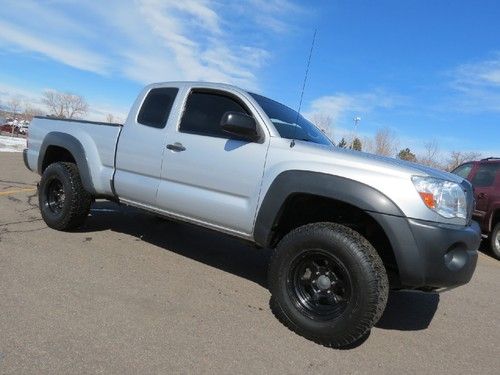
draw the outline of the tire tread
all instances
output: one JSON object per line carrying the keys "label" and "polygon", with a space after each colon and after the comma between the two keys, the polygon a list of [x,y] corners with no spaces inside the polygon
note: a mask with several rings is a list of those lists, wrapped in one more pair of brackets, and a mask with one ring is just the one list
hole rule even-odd
{"label": "tire tread", "polygon": [[[51,228],[63,231],[67,231],[75,229],[81,226],[84,222],[88,215],[92,201],[92,196],[84,189],[77,166],[73,163],[69,162],[57,162],[48,166],[44,173],[44,177],[47,173],[51,173],[53,169],[60,169],[64,178],[69,186],[71,193],[66,195],[66,200],[69,200],[69,210],[62,216],[60,220],[49,220],[48,222],[44,216],[44,219]],[[42,198],[40,194],[40,207],[42,210]]]}
{"label": "tire tread", "polygon": [[329,338],[313,336],[297,325],[291,320],[275,298],[271,297],[271,309],[276,318],[288,328],[297,334],[305,337],[317,343],[328,347],[339,348],[346,347],[363,338],[378,321],[384,312],[387,301],[389,290],[389,284],[385,268],[381,259],[377,252],[369,242],[357,232],[345,226],[339,224],[328,222],[319,222],[305,225],[295,229],[286,235],[280,242],[271,257],[268,271],[269,285],[271,285],[272,272],[271,270],[276,259],[287,245],[298,237],[307,236],[313,236],[318,231],[322,231],[326,230],[340,235],[345,239],[349,238],[355,242],[361,251],[362,261],[366,267],[372,268],[369,282],[371,290],[377,291],[370,296],[370,308],[363,318],[356,323],[349,332],[347,332],[341,337],[329,337]]}

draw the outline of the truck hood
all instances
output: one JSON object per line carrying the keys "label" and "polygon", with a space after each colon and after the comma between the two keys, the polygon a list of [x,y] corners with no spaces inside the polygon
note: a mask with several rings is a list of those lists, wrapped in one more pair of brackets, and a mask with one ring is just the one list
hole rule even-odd
{"label": "truck hood", "polygon": [[[367,169],[374,165],[384,168],[391,169],[407,174],[412,175],[428,176],[458,183],[462,183],[463,178],[454,174],[440,170],[404,160],[376,155],[363,152],[339,148],[335,146],[325,146],[309,143],[306,146],[304,141],[303,145],[311,149],[321,150],[320,153],[327,151],[335,162],[339,162],[339,159],[349,161],[361,163],[365,164]],[[310,153],[315,151],[309,150]]]}

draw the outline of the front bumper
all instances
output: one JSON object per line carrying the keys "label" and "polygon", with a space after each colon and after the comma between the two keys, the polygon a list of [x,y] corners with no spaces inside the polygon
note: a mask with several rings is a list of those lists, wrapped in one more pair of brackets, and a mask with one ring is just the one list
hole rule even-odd
{"label": "front bumper", "polygon": [[379,214],[374,215],[385,230],[393,249],[398,269],[400,283],[399,287],[415,289],[446,289],[456,287],[465,284],[470,281],[476,266],[478,256],[477,252],[481,239],[481,231],[479,225],[473,220],[470,225],[463,227]]}
{"label": "front bumper", "polygon": [[409,224],[418,248],[420,249],[425,270],[425,287],[432,288],[451,288],[468,283],[471,279],[476,266],[478,254],[477,250],[479,247],[481,239],[481,231],[479,226],[474,220],[468,227],[459,227],[440,224],[431,224],[415,220],[409,220]]}

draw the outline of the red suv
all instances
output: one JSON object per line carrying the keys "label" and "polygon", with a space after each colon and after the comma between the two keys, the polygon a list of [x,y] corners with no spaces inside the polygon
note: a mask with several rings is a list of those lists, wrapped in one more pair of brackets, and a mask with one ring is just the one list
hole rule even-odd
{"label": "red suv", "polygon": [[489,240],[493,255],[500,260],[500,158],[495,158],[491,157],[477,161],[465,163],[459,166],[452,172],[470,181],[474,187],[474,193],[476,201],[476,206],[474,212],[474,219],[479,222],[483,233],[489,236]]}

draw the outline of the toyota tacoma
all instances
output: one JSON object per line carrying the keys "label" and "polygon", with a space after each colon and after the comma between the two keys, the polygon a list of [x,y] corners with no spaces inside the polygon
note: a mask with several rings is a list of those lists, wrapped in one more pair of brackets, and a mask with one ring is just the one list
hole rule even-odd
{"label": "toyota tacoma", "polygon": [[252,242],[256,247],[274,249],[268,271],[272,310],[279,320],[296,333],[326,346],[346,347],[363,338],[380,318],[386,306],[389,289],[444,290],[467,283],[473,275],[481,233],[478,224],[471,220],[474,203],[472,185],[462,177],[411,163],[335,147],[324,134],[297,112],[271,99],[229,85],[197,82],[170,82],[146,86],[138,96],[124,124],[115,124],[37,117],[32,122],[24,158],[27,168],[40,174],[39,203],[42,217],[49,227],[69,232],[83,224],[95,199],[107,199],[149,211],[161,216],[192,223]]}

